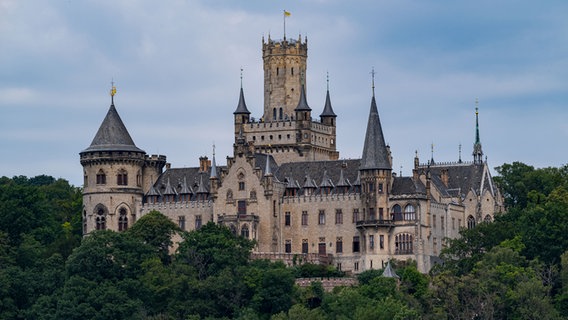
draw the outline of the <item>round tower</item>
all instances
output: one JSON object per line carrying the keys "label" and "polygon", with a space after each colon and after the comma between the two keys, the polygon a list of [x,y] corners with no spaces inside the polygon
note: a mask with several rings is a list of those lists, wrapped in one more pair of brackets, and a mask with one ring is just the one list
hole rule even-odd
{"label": "round tower", "polygon": [[305,80],[307,61],[307,37],[302,44],[301,35],[297,40],[284,38],[283,40],[276,41],[269,38],[267,42],[263,41],[262,51],[263,55],[264,77],[264,113],[263,118],[265,122],[279,120],[283,120],[294,115],[294,111],[300,98],[300,92],[302,81],[302,76]]}
{"label": "round tower", "polygon": [[[80,152],[80,161],[84,171],[83,200],[83,235],[87,234],[94,230],[102,230],[107,229],[117,231],[124,231],[135,221],[137,212],[142,203],[143,191],[143,172],[146,156],[146,152],[136,147],[117,111],[113,99],[110,108],[90,146],[84,150]],[[113,97],[116,91],[114,87],[111,93]]]}

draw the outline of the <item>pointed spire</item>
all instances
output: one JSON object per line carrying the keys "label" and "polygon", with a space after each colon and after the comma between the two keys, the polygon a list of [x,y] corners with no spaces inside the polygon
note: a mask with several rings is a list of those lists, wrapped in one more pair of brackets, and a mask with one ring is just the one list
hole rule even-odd
{"label": "pointed spire", "polygon": [[479,128],[478,113],[479,115],[478,108],[478,98],[476,98],[476,103],[475,101],[476,106],[475,111],[476,109],[476,134],[474,146],[473,150],[474,162],[476,164],[481,164],[483,160],[483,155],[482,146],[480,141]]}
{"label": "pointed spire", "polygon": [[241,83],[239,99],[237,108],[236,109],[233,114],[250,114],[250,112],[247,107],[246,104],[244,96],[244,94],[242,82],[242,73],[243,69],[241,67]]}
{"label": "pointed spire", "polygon": [[166,186],[163,194],[166,195],[176,195],[177,193],[171,185],[170,180],[170,178],[168,178]]}
{"label": "pointed spire", "polygon": [[324,172],[321,184],[320,183],[320,187],[322,187],[333,188],[334,186],[332,182],[327,173],[327,170],[324,170]]}
{"label": "pointed spire", "polygon": [[161,195],[156,189],[154,186],[153,178],[152,180],[149,191],[148,192],[146,195],[147,196],[159,196]]}
{"label": "pointed spire", "polygon": [[308,106],[305,92],[305,88],[304,84],[302,84],[301,89],[300,99],[295,111],[311,111],[311,108]]}
{"label": "pointed spire", "polygon": [[395,272],[392,267],[389,259],[387,263],[387,265],[384,269],[382,276],[385,277],[390,278],[394,278],[398,279],[400,278]]}
{"label": "pointed spire", "polygon": [[339,179],[336,185],[338,187],[349,187],[350,185],[348,180],[344,178],[344,169],[342,168],[341,167]]}
{"label": "pointed spire", "polygon": [[[122,151],[145,152],[138,148],[133,141],[126,127],[120,117],[114,105],[113,98],[111,101],[111,105],[90,146],[82,152],[97,151]],[[115,96],[116,90],[114,86],[111,90],[111,96]]]}
{"label": "pointed spire", "polygon": [[215,146],[213,143],[213,153],[212,164],[210,176],[211,179],[218,179],[217,170],[216,162],[215,157]]}
{"label": "pointed spire", "polygon": [[[381,124],[374,93],[374,79],[373,82],[373,93],[367,127],[360,169],[362,170],[367,169],[392,169],[389,160],[389,153],[384,138]],[[374,69],[373,71],[373,80],[374,78]]]}
{"label": "pointed spire", "polygon": [[271,176],[273,175],[272,172],[270,165],[270,157],[267,153],[266,158],[265,168],[265,172],[264,176]]}
{"label": "pointed spire", "polygon": [[330,101],[329,86],[329,73],[327,76],[327,88],[326,99],[323,112],[322,113],[320,116],[321,117],[337,117],[337,116],[334,112]]}
{"label": "pointed spire", "polygon": [[179,194],[184,195],[189,194],[193,194],[193,190],[189,187],[187,183],[187,179],[185,175],[184,178],[181,189],[179,193]]}
{"label": "pointed spire", "polygon": [[195,192],[199,194],[204,194],[208,193],[208,191],[205,185],[203,178],[203,174],[200,174],[200,179],[197,191]]}

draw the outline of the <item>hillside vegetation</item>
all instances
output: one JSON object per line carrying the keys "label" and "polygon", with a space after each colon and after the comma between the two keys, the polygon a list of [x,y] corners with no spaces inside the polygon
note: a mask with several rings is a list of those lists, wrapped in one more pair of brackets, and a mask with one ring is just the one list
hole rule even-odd
{"label": "hillside vegetation", "polygon": [[[336,288],[326,293],[319,281],[304,289],[294,285],[295,277],[342,275],[331,267],[306,266],[287,267],[282,264],[248,259],[254,243],[234,235],[226,228],[210,223],[193,232],[184,232],[159,212],[155,211],[141,218],[127,232],[97,231],[83,239],[81,217],[82,199],[81,190],[64,180],[45,176],[0,178],[0,319],[373,319],[567,319],[568,311],[568,167],[538,169],[518,162],[497,167],[499,176],[495,178],[505,197],[508,212],[496,217],[494,222],[480,224],[472,230],[462,230],[460,239],[448,240],[441,257],[443,262],[426,275],[419,273],[411,261],[392,261],[399,280],[381,277],[382,270],[371,270],[358,275],[359,285],[355,287]],[[181,234],[183,240],[175,254],[168,253],[173,233]]]}

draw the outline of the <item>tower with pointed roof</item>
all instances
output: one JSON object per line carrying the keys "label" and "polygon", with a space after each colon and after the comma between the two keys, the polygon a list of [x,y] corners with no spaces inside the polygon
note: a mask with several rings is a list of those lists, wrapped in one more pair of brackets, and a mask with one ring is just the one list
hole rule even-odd
{"label": "tower with pointed roof", "polygon": [[300,37],[296,40],[292,39],[274,40],[268,37],[268,41],[263,40],[262,50],[264,66],[264,103],[263,114],[258,120],[251,116],[245,102],[241,78],[241,89],[237,106],[234,112],[234,125],[235,141],[242,139],[253,144],[255,152],[271,154],[277,163],[326,160],[335,160],[340,157],[336,147],[336,115],[333,110],[329,93],[329,83],[326,98],[319,121],[312,118],[312,110],[308,104],[306,84],[307,40]]}
{"label": "tower with pointed roof", "polygon": [[475,110],[476,118],[476,125],[475,129],[476,131],[475,140],[473,148],[473,152],[474,162],[476,164],[482,164],[483,160],[483,155],[482,146],[480,141],[479,128],[479,121],[478,116],[479,118],[478,105],[478,99],[476,99],[476,106]]}
{"label": "tower with pointed roof", "polygon": [[114,97],[116,90],[114,85],[111,91],[111,105],[105,117],[89,147],[80,152],[80,161],[84,171],[83,200],[83,234],[87,234],[94,230],[101,230],[108,229],[118,231],[126,230],[136,219],[137,213],[140,208],[144,191],[151,186],[151,176],[154,180],[160,175],[165,162],[165,156],[147,156],[146,152],[136,146],[114,105]]}

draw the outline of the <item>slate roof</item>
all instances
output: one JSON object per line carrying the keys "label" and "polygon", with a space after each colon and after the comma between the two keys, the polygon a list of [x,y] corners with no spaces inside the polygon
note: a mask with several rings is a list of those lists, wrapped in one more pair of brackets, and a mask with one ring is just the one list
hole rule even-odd
{"label": "slate roof", "polygon": [[113,103],[109,109],[105,117],[89,147],[81,152],[104,151],[129,151],[146,153],[137,147],[133,141],[118,113]]}
{"label": "slate roof", "polygon": [[243,90],[243,89],[241,86],[240,93],[237,109],[236,107],[236,109],[233,114],[250,114],[250,112],[247,107],[245,101]]}
{"label": "slate roof", "polygon": [[[206,172],[200,172],[199,167],[193,167],[191,168],[172,168],[165,171],[160,175],[152,187],[158,192],[163,195],[166,191],[169,182],[170,186],[175,193],[182,194],[194,194],[196,193],[210,190],[210,170]],[[202,180],[203,185],[199,186]],[[186,188],[183,187],[185,183]],[[217,167],[218,170],[221,167]]]}
{"label": "slate roof", "polygon": [[328,117],[336,117],[338,116],[334,113],[330,100],[329,90],[327,90],[326,99],[323,112],[322,113],[320,116],[321,117],[327,116]]}
{"label": "slate roof", "polygon": [[366,132],[363,152],[361,162],[361,169],[392,169],[389,161],[388,154],[383,134],[382,128],[374,95],[373,94]]}
{"label": "slate roof", "polygon": [[391,195],[395,196],[399,195],[426,194],[426,188],[424,184],[419,180],[415,181],[412,177],[394,177],[392,186]]}
{"label": "slate roof", "polygon": [[[308,187],[317,187],[317,180],[328,186],[334,185],[341,180],[342,170],[344,183],[351,181],[357,181],[360,159],[348,160],[318,161],[305,162],[284,163],[275,170],[272,171],[279,181],[285,181],[289,187],[305,187],[307,182]],[[351,182],[346,185],[354,185]]]}
{"label": "slate roof", "polygon": [[[488,190],[493,193],[495,192],[494,187],[492,191],[493,182],[488,170],[484,177],[484,171],[486,170],[484,162],[480,164],[472,163],[456,163],[454,164],[430,166],[430,170],[432,181],[438,189],[447,195],[455,196],[458,192],[463,198],[471,189],[478,195]],[[442,171],[447,169],[448,181],[447,187],[443,182],[442,177]],[[481,189],[483,183],[483,191]]]}
{"label": "slate roof", "polygon": [[295,107],[295,111],[311,111],[311,109],[308,105],[306,97],[305,88],[305,87],[303,84],[301,87],[300,99],[298,104],[296,108]]}

